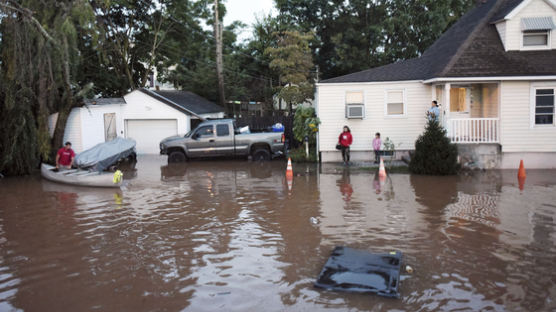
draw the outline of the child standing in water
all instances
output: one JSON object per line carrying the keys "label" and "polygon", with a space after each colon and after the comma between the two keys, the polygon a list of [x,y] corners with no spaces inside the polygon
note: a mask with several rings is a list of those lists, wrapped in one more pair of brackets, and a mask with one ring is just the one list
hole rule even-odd
{"label": "child standing in water", "polygon": [[380,159],[380,154],[381,154],[380,150],[382,142],[381,141],[379,132],[378,131],[375,135],[375,137],[372,142],[374,152],[375,156],[375,163],[379,163]]}

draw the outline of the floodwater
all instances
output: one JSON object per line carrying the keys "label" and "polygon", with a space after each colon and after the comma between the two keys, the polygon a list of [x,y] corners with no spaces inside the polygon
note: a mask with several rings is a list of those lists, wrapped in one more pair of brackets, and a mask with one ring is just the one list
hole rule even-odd
{"label": "floodwater", "polygon": [[[239,160],[191,162],[169,166],[164,157],[140,157],[135,171],[124,174],[132,183],[122,190],[73,187],[44,181],[38,176],[0,179],[0,311],[321,311],[556,311],[556,171],[529,171],[523,191],[519,189],[515,171],[492,171],[452,177],[434,177],[393,174],[382,184],[371,172],[331,166],[294,165],[295,175],[290,192],[284,175],[285,163],[281,161],[260,164]],[[316,290],[313,283],[334,247],[339,245],[379,252],[402,251],[404,263],[415,268],[412,275],[403,272],[400,285],[401,299],[392,299],[369,295]]]}

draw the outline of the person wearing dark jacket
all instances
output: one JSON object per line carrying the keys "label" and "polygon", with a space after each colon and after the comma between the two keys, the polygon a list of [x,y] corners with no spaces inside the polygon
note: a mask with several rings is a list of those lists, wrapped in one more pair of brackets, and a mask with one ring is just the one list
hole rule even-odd
{"label": "person wearing dark jacket", "polygon": [[343,160],[344,164],[349,164],[350,158],[350,146],[352,143],[352,137],[351,132],[348,126],[343,126],[343,131],[340,135],[338,141],[341,147],[342,155]]}

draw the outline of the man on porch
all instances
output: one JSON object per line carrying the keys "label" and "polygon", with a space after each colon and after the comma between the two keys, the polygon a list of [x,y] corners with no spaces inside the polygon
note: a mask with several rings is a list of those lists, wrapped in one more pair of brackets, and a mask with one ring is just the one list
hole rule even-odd
{"label": "man on porch", "polygon": [[426,113],[429,119],[430,120],[434,119],[437,123],[439,121],[439,117],[440,113],[436,99],[431,102],[431,107]]}

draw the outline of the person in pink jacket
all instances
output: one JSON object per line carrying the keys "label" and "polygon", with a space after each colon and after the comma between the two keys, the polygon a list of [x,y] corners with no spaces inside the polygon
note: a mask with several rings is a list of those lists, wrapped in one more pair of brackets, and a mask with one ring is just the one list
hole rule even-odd
{"label": "person in pink jacket", "polygon": [[380,134],[378,131],[375,135],[375,137],[372,142],[374,152],[375,156],[375,164],[378,163],[379,163],[380,159],[381,152],[380,150],[382,142],[381,141]]}

